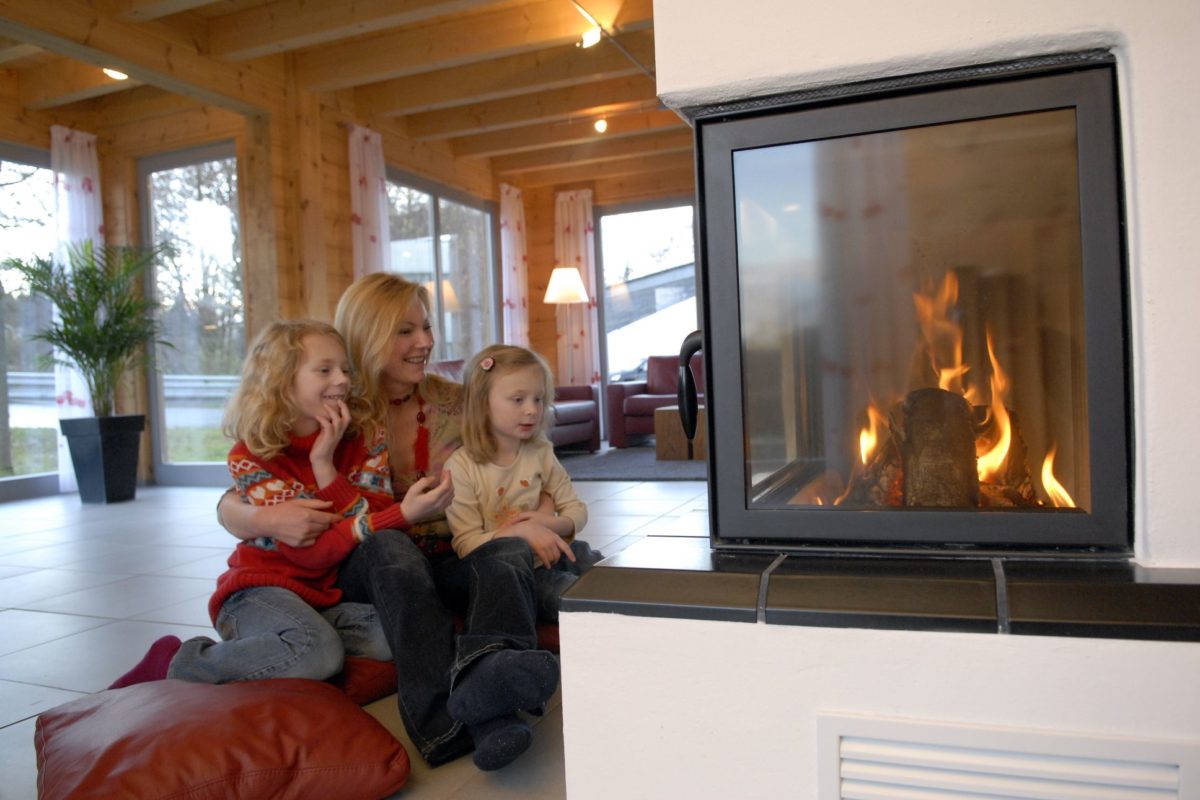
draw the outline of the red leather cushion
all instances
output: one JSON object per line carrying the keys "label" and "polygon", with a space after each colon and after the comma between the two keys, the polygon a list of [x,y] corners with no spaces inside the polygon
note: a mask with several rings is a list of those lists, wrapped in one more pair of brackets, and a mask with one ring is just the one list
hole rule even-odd
{"label": "red leather cushion", "polygon": [[330,679],[329,683],[341,689],[352,701],[361,706],[393,694],[397,691],[397,680],[394,662],[347,656],[344,660],[342,672]]}
{"label": "red leather cushion", "polygon": [[402,788],[410,772],[410,762],[404,747],[381,725],[336,688],[324,682],[299,679],[276,679],[213,685],[171,680],[155,681],[86,696],[41,714],[35,729],[39,800],[109,798],[216,800],[276,798],[280,800],[384,798]]}

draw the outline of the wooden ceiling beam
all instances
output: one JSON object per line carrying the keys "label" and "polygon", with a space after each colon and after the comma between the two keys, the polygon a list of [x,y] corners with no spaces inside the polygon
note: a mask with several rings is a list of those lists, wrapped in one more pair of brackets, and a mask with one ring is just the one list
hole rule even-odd
{"label": "wooden ceiling beam", "polygon": [[691,153],[672,153],[647,155],[598,163],[551,167],[546,169],[530,171],[511,176],[505,180],[523,188],[568,184],[583,181],[593,181],[656,173],[679,173],[693,171],[694,165]]}
{"label": "wooden ceiling beam", "polygon": [[325,44],[342,39],[425,22],[439,17],[468,12],[497,3],[493,0],[359,0],[351,4],[300,0],[277,0],[268,4],[214,18],[210,23],[211,55],[224,60],[241,60]]}
{"label": "wooden ceiling beam", "polygon": [[680,152],[692,153],[693,139],[690,129],[682,129],[614,139],[603,138],[581,144],[543,149],[492,158],[490,163],[495,174],[507,176],[516,173],[570,165],[586,165],[641,156]]}
{"label": "wooden ceiling beam", "polygon": [[[571,3],[564,0],[537,0],[525,4],[435,21],[428,24],[311,49],[298,55],[297,73],[300,84],[309,90],[328,91],[397,78],[574,42],[590,26]],[[652,0],[628,0],[621,10],[625,32],[652,27]]]}
{"label": "wooden ceiling beam", "polygon": [[418,139],[447,138],[537,123],[567,120],[573,117],[594,116],[634,110],[647,110],[658,103],[654,83],[646,76],[636,75],[573,86],[532,94],[412,115],[405,118],[411,136]]}
{"label": "wooden ceiling beam", "polygon": [[66,58],[62,58],[41,66],[18,73],[20,103],[27,108],[43,110],[127,90],[140,85],[136,80],[117,80],[106,75],[101,68]]}
{"label": "wooden ceiling beam", "polygon": [[4,64],[44,52],[40,47],[30,44],[9,39],[2,39],[0,42],[0,64]]}
{"label": "wooden ceiling beam", "polygon": [[143,22],[181,13],[212,4],[216,0],[104,0],[102,4],[97,4],[108,14],[130,22]]}
{"label": "wooden ceiling beam", "polygon": [[[585,50],[571,44],[434,71],[360,87],[355,92],[356,103],[367,114],[377,116],[396,116],[503,98],[526,93],[564,87],[583,81],[591,81],[637,74],[642,70],[608,40]],[[654,65],[653,35],[651,31],[641,31],[621,37],[621,44],[643,64]]]}
{"label": "wooden ceiling beam", "polygon": [[108,66],[121,70],[134,79],[240,113],[254,115],[283,110],[286,94],[282,71],[259,62],[235,66],[216,61],[204,55],[192,44],[175,40],[136,24],[123,22],[98,12],[81,0],[0,0],[0,35],[11,37],[98,67]]}
{"label": "wooden ceiling beam", "polygon": [[607,139],[635,135],[671,128],[686,129],[686,124],[674,111],[663,109],[615,115],[607,118],[608,128],[604,134],[596,133],[592,119],[533,125],[475,134],[450,140],[454,153],[460,157],[486,157],[516,153],[548,147],[585,143],[603,137]]}

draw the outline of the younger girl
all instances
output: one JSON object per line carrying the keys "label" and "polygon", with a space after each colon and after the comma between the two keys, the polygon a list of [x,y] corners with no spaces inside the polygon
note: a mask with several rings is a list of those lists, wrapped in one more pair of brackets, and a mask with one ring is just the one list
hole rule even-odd
{"label": "younger girl", "polygon": [[308,547],[294,547],[266,537],[242,542],[236,548],[208,606],[221,642],[200,636],[181,643],[173,636],[155,642],[144,660],[109,688],[165,677],[212,683],[277,677],[328,678],[340,672],[345,654],[390,661],[391,653],[372,604],[339,602],[338,567],[363,539],[378,530],[405,526],[401,506],[393,501],[384,433],[365,423],[365,405],[352,390],[352,377],[342,336],[328,323],[303,320],[273,323],[259,335],[244,362],[240,386],[227,407],[224,433],[237,440],[227,459],[237,493],[250,504],[268,506],[295,498],[325,499],[340,518]]}
{"label": "younger girl", "polygon": [[[546,435],[552,421],[549,406],[553,396],[553,375],[542,357],[524,347],[493,345],[480,352],[468,363],[464,373],[465,404],[462,434],[463,445],[446,464],[454,479],[454,501],[447,512],[454,549],[461,559],[493,539],[512,537],[524,538],[532,551],[535,566],[545,568],[534,570],[537,611],[541,621],[557,622],[560,594],[599,556],[582,542],[567,544],[587,523],[587,507],[579,500]],[[547,495],[553,503],[549,513],[539,504]]]}

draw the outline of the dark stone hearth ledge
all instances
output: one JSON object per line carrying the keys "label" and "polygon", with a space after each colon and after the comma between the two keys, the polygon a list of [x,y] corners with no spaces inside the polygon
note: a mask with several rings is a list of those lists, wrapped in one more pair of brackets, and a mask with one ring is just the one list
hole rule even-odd
{"label": "dark stone hearth ledge", "polygon": [[650,537],[594,567],[563,596],[562,612],[594,611],[639,616],[851,628],[1185,641],[1200,641],[1200,569],[1147,569],[1123,561],[917,558],[909,557],[751,554],[729,554],[712,551],[706,538]]}

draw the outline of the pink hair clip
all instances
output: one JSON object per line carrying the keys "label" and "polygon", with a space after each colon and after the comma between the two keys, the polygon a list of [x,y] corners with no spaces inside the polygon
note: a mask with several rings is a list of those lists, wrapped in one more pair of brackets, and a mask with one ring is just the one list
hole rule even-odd
{"label": "pink hair clip", "polygon": [[494,359],[491,357],[487,357],[480,361],[479,367],[485,371],[490,371],[493,367],[495,363]]}

